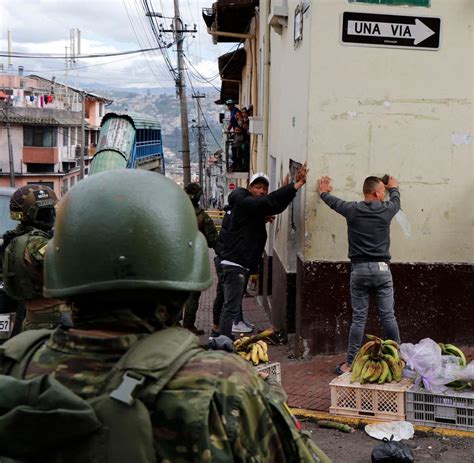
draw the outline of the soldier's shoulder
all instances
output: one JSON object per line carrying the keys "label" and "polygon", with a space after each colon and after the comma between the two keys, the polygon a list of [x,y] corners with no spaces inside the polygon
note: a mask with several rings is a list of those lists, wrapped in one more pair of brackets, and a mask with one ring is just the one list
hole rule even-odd
{"label": "soldier's shoulder", "polygon": [[192,358],[177,374],[174,379],[181,385],[188,383],[199,389],[204,388],[211,388],[230,391],[235,389],[244,392],[247,390],[252,390],[263,385],[263,381],[259,377],[254,369],[246,362],[236,355],[220,351],[203,351]]}

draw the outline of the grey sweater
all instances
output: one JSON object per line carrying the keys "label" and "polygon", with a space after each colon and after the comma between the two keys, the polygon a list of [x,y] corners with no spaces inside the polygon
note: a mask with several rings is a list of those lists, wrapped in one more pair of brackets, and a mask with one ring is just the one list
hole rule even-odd
{"label": "grey sweater", "polygon": [[400,194],[397,188],[389,189],[390,201],[376,201],[346,202],[328,193],[322,193],[321,198],[328,206],[346,218],[348,229],[349,252],[348,256],[352,262],[363,262],[378,261],[389,262],[391,258],[389,250],[390,246],[390,224],[393,218],[400,208]]}

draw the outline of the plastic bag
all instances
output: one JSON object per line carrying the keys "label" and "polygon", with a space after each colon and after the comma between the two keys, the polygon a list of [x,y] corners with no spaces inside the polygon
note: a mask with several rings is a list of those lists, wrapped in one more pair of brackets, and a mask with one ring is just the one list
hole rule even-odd
{"label": "plastic bag", "polygon": [[382,444],[377,445],[372,451],[371,460],[372,463],[414,463],[414,455],[411,449],[406,445],[400,442],[396,442],[385,438]]}
{"label": "plastic bag", "polygon": [[455,363],[459,366],[456,358],[452,356],[442,356],[440,347],[436,342],[429,338],[425,338],[417,344],[405,343],[400,345],[400,350],[402,357],[406,362],[408,367],[416,372],[415,385],[419,387],[423,385],[426,390],[436,393],[440,393],[447,390],[446,385],[455,379]]}
{"label": "plastic bag", "polygon": [[413,424],[407,421],[393,421],[391,422],[385,422],[369,424],[365,426],[365,432],[370,436],[379,440],[389,439],[393,441],[407,440],[413,438],[414,434],[414,428]]}

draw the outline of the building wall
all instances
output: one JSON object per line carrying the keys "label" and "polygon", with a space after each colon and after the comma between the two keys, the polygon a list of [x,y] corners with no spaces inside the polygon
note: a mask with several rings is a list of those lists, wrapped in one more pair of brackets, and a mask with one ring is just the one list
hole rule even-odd
{"label": "building wall", "polygon": [[[472,30],[473,4],[471,0],[432,0],[430,8],[412,8],[348,3],[343,0],[314,0],[312,6],[311,87],[309,96],[308,159],[312,184],[320,175],[329,174],[334,180],[334,194],[346,200],[360,200],[363,180],[368,175],[392,174],[399,179],[403,212],[406,219],[404,226],[395,219],[392,224],[391,245],[397,314],[403,341],[414,341],[430,336],[440,341],[472,342],[474,286],[473,193],[472,111],[473,53]],[[345,220],[322,203],[312,185],[307,185],[305,247],[300,292],[301,325],[299,334],[308,341],[311,352],[332,352],[345,349],[351,314],[348,292],[347,237]],[[345,10],[383,14],[432,16],[441,18],[441,48],[436,51],[345,46],[341,45],[341,15]],[[381,334],[373,306],[367,328]],[[456,321],[446,323],[454,312]]]}
{"label": "building wall", "polygon": [[[22,166],[23,135],[23,127],[18,125],[11,125],[10,130],[11,143],[12,147],[14,162],[14,168],[15,172],[21,172]],[[8,139],[6,127],[2,124],[0,127],[0,168],[2,172],[10,172],[9,162]]]}
{"label": "building wall", "polygon": [[[335,194],[347,200],[360,200],[363,180],[366,176],[390,173],[399,179],[403,210],[412,229],[408,237],[396,220],[392,226],[392,255],[396,262],[474,262],[473,223],[474,209],[466,206],[473,194],[472,117],[473,48],[472,41],[473,0],[432,0],[432,8],[409,8],[354,4],[343,1],[316,0],[313,17],[315,24],[312,38],[310,111],[308,149],[311,155],[307,160],[314,177],[327,173],[333,177]],[[441,49],[436,51],[341,46],[340,42],[340,16],[343,11],[355,11],[392,14],[437,16],[441,18]],[[322,205],[315,192],[307,194],[308,235],[305,260],[345,260],[347,255],[345,220]]]}

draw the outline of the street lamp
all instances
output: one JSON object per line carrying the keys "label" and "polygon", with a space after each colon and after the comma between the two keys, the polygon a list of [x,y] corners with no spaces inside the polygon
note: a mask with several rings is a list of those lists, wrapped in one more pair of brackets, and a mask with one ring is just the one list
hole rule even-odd
{"label": "street lamp", "polygon": [[146,15],[148,17],[154,17],[163,18],[163,17],[162,13],[158,12],[147,12]]}

